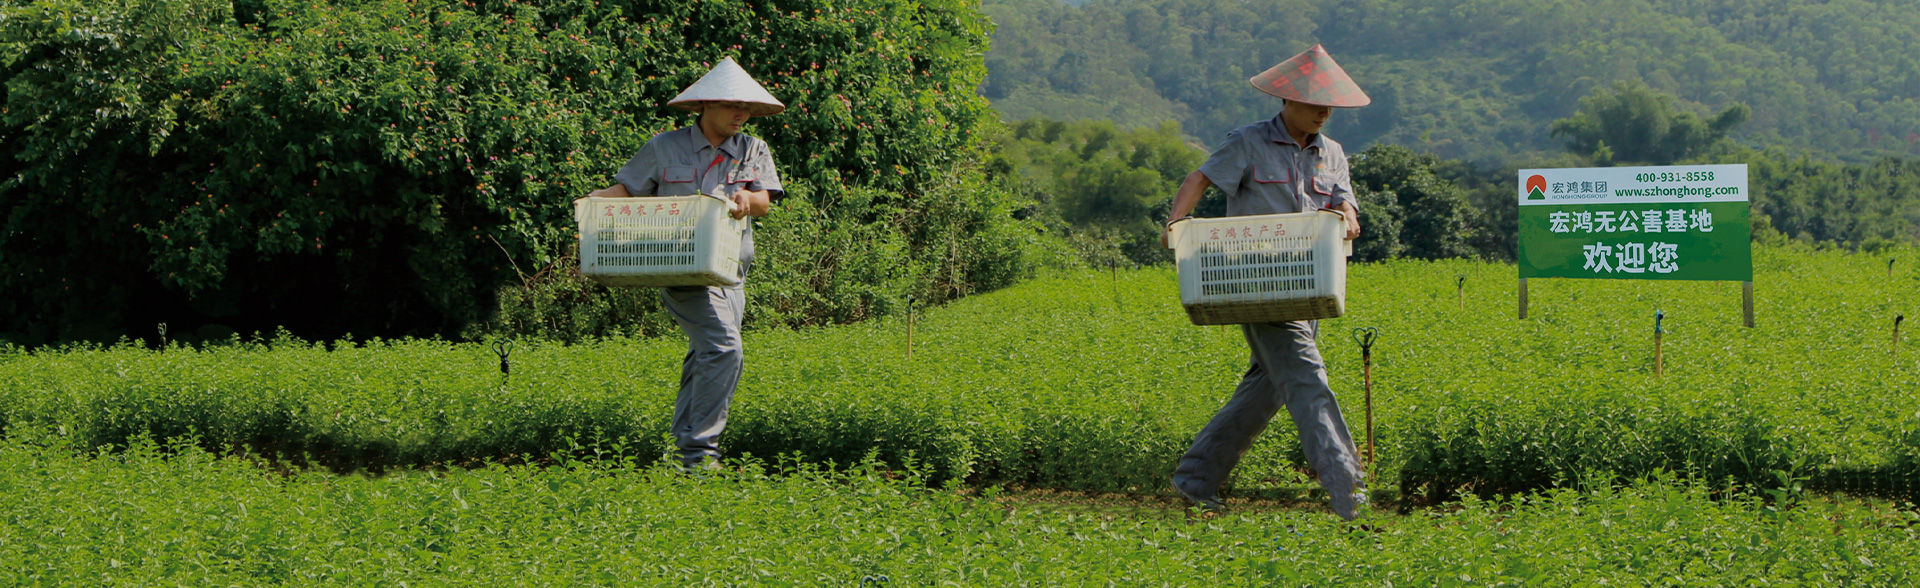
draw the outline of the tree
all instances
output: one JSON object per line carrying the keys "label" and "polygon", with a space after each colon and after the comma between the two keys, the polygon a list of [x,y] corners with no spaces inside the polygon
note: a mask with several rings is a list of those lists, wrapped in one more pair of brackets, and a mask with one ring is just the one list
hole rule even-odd
{"label": "tree", "polygon": [[1233,128],[1274,115],[1276,102],[1246,85],[1247,77],[1315,43],[1323,43],[1374,99],[1374,105],[1335,113],[1328,132],[1357,152],[1377,141],[1410,145],[1442,156],[1494,167],[1561,153],[1561,141],[1549,134],[1551,121],[1569,116],[1579,98],[1619,80],[1636,80],[1677,97],[1676,105],[1712,104],[1714,112],[1699,111],[1703,122],[1734,101],[1751,107],[1751,116],[1739,129],[1743,140],[1805,148],[1854,163],[1889,155],[1920,155],[1920,60],[1910,48],[1920,36],[1920,13],[1910,2],[1814,0],[1563,2],[1524,0],[1096,0],[1070,4],[1055,0],[985,0],[983,8],[996,22],[985,93],[1010,121],[1036,116],[1058,119],[1103,118],[1134,126],[1171,119],[1209,146]]}
{"label": "tree", "polygon": [[1436,175],[1435,169],[1440,161],[1436,156],[1393,145],[1376,145],[1353,157],[1351,175],[1360,202],[1363,231],[1355,252],[1360,261],[1376,261],[1398,255],[1423,259],[1433,259],[1474,256],[1475,252],[1469,244],[1473,234],[1468,222],[1469,206],[1461,190],[1452,183]]}
{"label": "tree", "polygon": [[1154,263],[1166,259],[1166,251],[1159,246],[1159,232],[1173,194],[1181,180],[1201,164],[1205,153],[1184,142],[1178,123],[1167,122],[1156,127],[1123,130],[1110,121],[1061,122],[1035,118],[1015,123],[998,144],[1003,168],[1014,169],[1039,192],[1049,212],[1063,222],[1095,263],[1112,257],[1099,251],[1119,250],[1133,263]]}
{"label": "tree", "polygon": [[[998,120],[977,94],[990,25],[973,4],[958,0],[801,0],[773,3],[732,0],[481,0],[447,3],[382,0],[247,1],[207,0],[37,0],[0,2],[0,336],[32,343],[151,335],[157,322],[169,322],[175,334],[212,322],[246,333],[284,326],[303,337],[452,335],[489,317],[497,289],[569,256],[574,230],[570,200],[610,182],[613,172],[653,134],[690,123],[687,114],[661,106],[724,56],[736,56],[790,109],[745,129],[773,145],[780,172],[811,217],[767,221],[762,243],[778,242],[801,221],[821,220],[820,230],[901,237],[880,262],[927,275],[920,295],[968,290],[977,235],[1014,240],[997,218],[975,223],[976,212],[1010,208],[988,197],[961,200],[974,210],[942,212],[971,188],[993,189],[968,176]],[[786,264],[787,248],[765,247],[760,266],[797,268],[789,284],[762,282],[755,292],[805,292],[820,272],[859,273],[821,260],[880,250],[834,251]],[[859,316],[812,306],[796,312],[797,321],[828,316]]]}
{"label": "tree", "polygon": [[1731,130],[1749,118],[1750,108],[1737,102],[1707,121],[1690,111],[1675,111],[1673,96],[1657,92],[1642,83],[1621,81],[1613,83],[1611,91],[1600,89],[1580,100],[1580,107],[1573,117],[1553,121],[1550,134],[1564,140],[1569,151],[1587,157],[1597,164],[1608,167],[1617,163],[1668,165],[1700,154],[1724,139]]}

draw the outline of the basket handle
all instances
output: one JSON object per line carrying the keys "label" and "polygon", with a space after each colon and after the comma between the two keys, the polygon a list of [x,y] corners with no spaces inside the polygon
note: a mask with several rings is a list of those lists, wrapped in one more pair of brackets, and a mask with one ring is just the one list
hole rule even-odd
{"label": "basket handle", "polygon": [[1343,252],[1346,257],[1351,257],[1353,254],[1353,239],[1346,238],[1347,229],[1347,225],[1351,222],[1344,213],[1331,209],[1321,208],[1319,212],[1334,214],[1340,217],[1340,232],[1342,240]]}
{"label": "basket handle", "polygon": [[1341,219],[1342,231],[1343,234],[1348,223],[1350,222],[1345,214],[1337,210],[1329,208],[1321,208],[1316,211],[1336,215]]}
{"label": "basket handle", "polygon": [[1168,223],[1166,229],[1167,233],[1167,237],[1165,245],[1169,250],[1176,250],[1187,221],[1191,220],[1195,217],[1190,216],[1186,216]]}
{"label": "basket handle", "polygon": [[708,194],[703,191],[697,193],[700,195],[710,197],[725,203],[727,210],[730,214],[738,211],[738,205],[732,197],[713,194]]}

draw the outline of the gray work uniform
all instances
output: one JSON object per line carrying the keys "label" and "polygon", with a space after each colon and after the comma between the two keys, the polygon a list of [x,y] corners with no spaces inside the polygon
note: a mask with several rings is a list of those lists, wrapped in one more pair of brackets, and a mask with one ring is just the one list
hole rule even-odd
{"label": "gray work uniform", "polygon": [[[1251,363],[1230,400],[1203,428],[1176,468],[1173,481],[1189,496],[1211,498],[1282,405],[1290,412],[1310,465],[1318,474],[1321,485],[1331,493],[1349,493],[1364,489],[1363,472],[1342,413],[1328,383],[1325,366],[1316,346],[1317,320],[1241,325],[1251,352]],[[1316,135],[1303,150],[1287,132],[1278,116],[1235,129],[1199,170],[1226,195],[1228,216],[1291,213],[1329,208],[1354,201],[1347,160],[1339,143]]]}
{"label": "gray work uniform", "polygon": [[[752,222],[743,229],[741,253],[741,287],[674,287],[661,289],[663,303],[690,340],[671,424],[682,459],[691,466],[719,455],[718,438],[725,426],[727,414],[744,366],[740,328],[744,312],[744,281],[754,255]],[[731,136],[716,149],[695,126],[655,135],[615,176],[633,196],[681,196],[702,193],[728,199],[740,190],[768,190],[776,200],[784,194],[766,142],[743,134]]]}

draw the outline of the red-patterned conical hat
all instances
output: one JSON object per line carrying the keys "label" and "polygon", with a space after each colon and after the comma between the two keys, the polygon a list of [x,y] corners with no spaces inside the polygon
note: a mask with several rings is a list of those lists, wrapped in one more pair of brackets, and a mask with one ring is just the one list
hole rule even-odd
{"label": "red-patterned conical hat", "polygon": [[1372,101],[1320,45],[1316,45],[1251,78],[1250,83],[1265,93],[1288,100],[1310,104],[1334,107],[1359,107],[1367,105]]}

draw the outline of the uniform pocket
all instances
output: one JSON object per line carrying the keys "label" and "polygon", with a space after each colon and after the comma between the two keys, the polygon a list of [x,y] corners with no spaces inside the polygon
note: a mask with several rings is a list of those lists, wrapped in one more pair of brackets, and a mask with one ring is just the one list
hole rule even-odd
{"label": "uniform pocket", "polygon": [[1281,168],[1255,168],[1253,178],[1256,183],[1265,184],[1281,184],[1292,182],[1293,173],[1291,169]]}
{"label": "uniform pocket", "polygon": [[1310,178],[1309,191],[1316,195],[1325,196],[1330,196],[1338,181],[1337,175],[1331,174],[1316,174]]}
{"label": "uniform pocket", "polygon": [[690,183],[695,181],[695,170],[690,166],[667,166],[662,169],[662,174],[661,179],[662,183]]}

